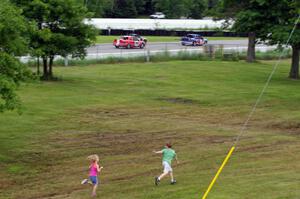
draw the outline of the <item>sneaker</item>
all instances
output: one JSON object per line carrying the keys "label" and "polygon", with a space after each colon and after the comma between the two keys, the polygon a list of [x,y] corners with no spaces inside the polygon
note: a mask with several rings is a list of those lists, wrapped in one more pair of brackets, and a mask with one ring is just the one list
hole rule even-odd
{"label": "sneaker", "polygon": [[175,185],[177,181],[176,180],[172,180],[174,181],[171,181],[171,185]]}
{"label": "sneaker", "polygon": [[85,180],[82,180],[81,184],[87,184],[88,183],[88,179],[83,179]]}
{"label": "sneaker", "polygon": [[160,180],[159,179],[158,177],[155,177],[155,184],[156,186],[159,185]]}

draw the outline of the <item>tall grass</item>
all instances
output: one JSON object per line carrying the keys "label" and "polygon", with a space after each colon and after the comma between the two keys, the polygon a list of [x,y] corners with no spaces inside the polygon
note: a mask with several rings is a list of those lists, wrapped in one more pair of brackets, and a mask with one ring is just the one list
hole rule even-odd
{"label": "tall grass", "polygon": [[[234,61],[245,60],[247,56],[247,52],[239,52],[234,50],[230,51],[225,51],[222,49],[218,49],[213,53],[191,52],[184,50],[180,51],[177,53],[172,53],[166,50],[162,52],[151,55],[148,58],[147,55],[143,55],[132,57],[109,57],[98,59],[73,59],[68,61],[68,66],[83,66],[99,64],[106,64],[129,63],[134,63],[157,62],[161,62],[179,60],[188,60],[211,61]],[[281,55],[282,51],[276,50],[265,51],[267,52],[257,51],[256,54],[256,60],[273,60],[277,59]],[[292,53],[290,49],[283,51],[282,58],[291,58]],[[54,62],[54,66],[64,66],[64,59],[59,59]],[[28,64],[30,67],[36,66],[36,62],[32,61],[28,62]]]}

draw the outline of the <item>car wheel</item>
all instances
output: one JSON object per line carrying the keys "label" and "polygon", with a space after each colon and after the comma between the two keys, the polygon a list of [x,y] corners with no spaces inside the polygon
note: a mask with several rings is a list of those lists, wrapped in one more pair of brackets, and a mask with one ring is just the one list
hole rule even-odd
{"label": "car wheel", "polygon": [[196,46],[196,43],[194,42],[191,44],[194,46]]}
{"label": "car wheel", "polygon": [[140,47],[142,50],[145,46],[144,42],[143,45],[142,43]]}
{"label": "car wheel", "polygon": [[127,49],[130,49],[131,47],[131,45],[129,43],[127,46]]}
{"label": "car wheel", "polygon": [[115,46],[115,48],[119,48],[119,46]]}

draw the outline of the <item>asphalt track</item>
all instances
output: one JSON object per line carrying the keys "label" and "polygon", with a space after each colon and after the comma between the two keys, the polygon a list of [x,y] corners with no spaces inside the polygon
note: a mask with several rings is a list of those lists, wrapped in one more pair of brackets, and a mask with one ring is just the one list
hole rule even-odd
{"label": "asphalt track", "polygon": [[[182,46],[179,41],[177,42],[153,42],[149,41],[144,49],[135,48],[131,49],[121,48],[118,49],[114,47],[112,43],[108,44],[98,44],[87,48],[87,52],[86,59],[104,59],[110,57],[114,57],[118,58],[123,57],[132,57],[141,56],[148,57],[148,55],[153,55],[167,51],[172,55],[176,55],[178,52],[183,51],[190,53],[197,52],[201,53],[204,52],[203,46]],[[208,45],[212,45],[217,49],[222,46],[223,52],[230,51],[237,51],[241,52],[247,50],[248,40],[244,39],[245,40],[220,40],[208,41]],[[263,51],[272,50],[276,48],[276,46],[269,46],[262,44],[256,44],[256,50]],[[30,56],[24,56],[19,59],[25,63],[32,59]],[[57,56],[56,59],[62,59],[62,57]]]}
{"label": "asphalt track", "polygon": [[[151,43],[151,41],[149,41],[146,46],[145,49],[140,49],[136,48],[132,49],[123,49],[125,48],[116,49],[112,44],[98,44],[87,49],[87,54],[111,54],[120,53],[120,51],[124,52],[124,53],[128,52],[131,53],[144,51],[146,50],[155,51],[176,50],[181,51],[179,50],[192,49],[196,49],[200,47],[198,46],[182,46],[179,41],[177,42],[168,42],[162,43],[164,42],[155,43]],[[248,43],[248,40],[244,39],[246,40],[222,40],[208,41],[208,45],[215,45],[217,46],[222,45],[226,48],[230,48],[247,47]]]}

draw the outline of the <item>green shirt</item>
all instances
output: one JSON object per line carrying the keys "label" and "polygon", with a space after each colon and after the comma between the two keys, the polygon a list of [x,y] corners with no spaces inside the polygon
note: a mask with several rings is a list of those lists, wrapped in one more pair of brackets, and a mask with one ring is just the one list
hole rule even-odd
{"label": "green shirt", "polygon": [[169,163],[171,166],[172,161],[175,157],[176,156],[176,152],[172,149],[168,148],[164,149],[161,151],[163,152],[162,155],[163,155],[162,159],[163,163],[165,161]]}

